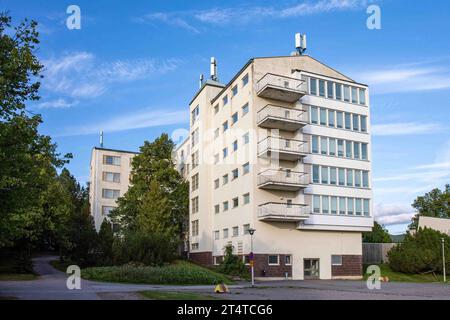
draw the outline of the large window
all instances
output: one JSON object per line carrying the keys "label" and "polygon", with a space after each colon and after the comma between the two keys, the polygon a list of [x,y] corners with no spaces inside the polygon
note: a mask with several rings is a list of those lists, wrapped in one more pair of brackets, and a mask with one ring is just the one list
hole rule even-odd
{"label": "large window", "polygon": [[192,176],[192,180],[191,183],[192,187],[192,191],[194,191],[198,189],[199,185],[199,175],[197,172],[196,174]]}
{"label": "large window", "polygon": [[346,198],[344,197],[339,197],[339,214],[341,215],[345,215],[346,213]]}
{"label": "large window", "polygon": [[367,118],[368,117],[364,116],[359,117],[361,118],[361,131],[363,132],[367,132]]}
{"label": "large window", "polygon": [[352,142],[346,140],[345,142],[346,156],[347,158],[351,158],[352,156]]}
{"label": "large window", "polygon": [[109,216],[110,212],[116,208],[117,207],[111,206],[102,206],[102,215],[105,216]]}
{"label": "large window", "polygon": [[321,154],[326,155],[328,154],[328,145],[327,138],[325,137],[321,137]]}
{"label": "large window", "polygon": [[335,156],[336,154],[336,139],[332,138],[329,138],[329,155],[331,156]]}
{"label": "large window", "polygon": [[352,116],[353,120],[353,131],[359,131],[359,116],[357,114],[353,114]]}
{"label": "large window", "polygon": [[362,185],[363,187],[368,188],[369,186],[369,176],[368,171],[363,171],[362,176]]}
{"label": "large window", "polygon": [[325,97],[325,82],[324,80],[320,80],[319,78],[319,96],[324,97]]}
{"label": "large window", "polygon": [[224,228],[226,229],[223,229],[223,237],[224,239],[228,238],[228,230],[229,232],[228,228]]}
{"label": "large window", "polygon": [[347,206],[348,210],[347,213],[349,215],[354,215],[354,198],[347,198]]}
{"label": "large window", "polygon": [[198,212],[199,210],[199,198],[198,196],[196,197],[191,199],[192,212],[193,214]]}
{"label": "large window", "polygon": [[366,160],[368,159],[367,154],[367,146],[369,146],[365,143],[362,143],[361,146],[361,158],[362,160]]}
{"label": "large window", "polygon": [[322,196],[322,213],[327,214],[329,213],[329,196]]}
{"label": "large window", "polygon": [[199,151],[194,152],[191,156],[192,160],[192,167],[193,169],[199,165]]}
{"label": "large window", "polygon": [[345,169],[343,168],[339,168],[338,171],[339,184],[340,186],[344,186],[345,184]]}
{"label": "large window", "polygon": [[344,101],[349,102],[350,102],[350,87],[345,85],[344,86]]}
{"label": "large window", "polygon": [[352,187],[354,185],[353,180],[353,170],[351,169],[347,169],[347,186],[351,186]]}
{"label": "large window", "polygon": [[199,139],[199,130],[198,128],[194,130],[191,135],[192,147],[194,147],[197,143],[198,145]]}
{"label": "large window", "polygon": [[342,264],[342,255],[332,255],[331,257],[333,267],[334,266],[341,266]]}
{"label": "large window", "polygon": [[361,174],[362,174],[361,170],[355,170],[354,172],[355,178],[354,176],[355,180],[355,187],[359,188],[360,186],[361,188]]}
{"label": "large window", "polygon": [[233,232],[233,237],[237,237],[239,234],[239,227],[235,226],[235,228],[234,226],[232,230]]}
{"label": "large window", "polygon": [[243,203],[244,205],[249,203],[250,201],[250,195],[251,194],[247,193],[243,195]]}
{"label": "large window", "polygon": [[320,213],[320,196],[314,195],[313,198],[313,212],[316,213]]}
{"label": "large window", "polygon": [[279,256],[277,255],[269,255],[268,258],[268,265],[279,265]]}
{"label": "large window", "polygon": [[362,199],[360,199],[356,198],[355,201],[355,212],[357,216],[363,215],[362,214]]}
{"label": "large window", "polygon": [[313,78],[310,78],[310,94],[313,95],[317,95],[317,79]]}
{"label": "large window", "polygon": [[319,166],[317,165],[313,165],[312,169],[313,173],[313,183],[320,183],[319,172]]}
{"label": "large window", "polygon": [[359,102],[361,105],[365,105],[366,103],[366,90],[360,88],[359,91]]}
{"label": "large window", "polygon": [[338,157],[343,157],[344,155],[344,140],[339,139],[338,141],[337,139],[337,153]]}
{"label": "large window", "polygon": [[337,128],[341,128],[342,130],[343,126],[343,112],[341,111],[337,111]]}
{"label": "large window", "polygon": [[360,143],[358,142],[354,142],[353,144],[354,148],[352,149],[354,149],[354,153],[353,155],[354,159],[360,159]]}
{"label": "large window", "polygon": [[323,166],[322,168],[321,166],[321,183],[324,184],[328,184],[328,167]]}
{"label": "large window", "polygon": [[323,108],[321,108],[320,111],[320,125],[327,125],[327,110]]}
{"label": "large window", "polygon": [[199,232],[199,220],[195,220],[191,222],[191,235],[194,236],[198,236]]}
{"label": "large window", "polygon": [[104,155],[103,158],[103,164],[114,165],[120,166],[120,160],[121,160],[119,156],[114,156]]}
{"label": "large window", "polygon": [[340,84],[335,83],[337,84],[335,84],[336,88],[336,99],[338,100],[342,100],[342,85]]}
{"label": "large window", "polygon": [[243,87],[248,83],[249,79],[249,77],[247,73],[242,79],[242,85]]}
{"label": "large window", "polygon": [[368,199],[364,199],[363,202],[364,217],[365,216],[369,216],[370,207],[369,202],[369,200]]}
{"label": "large window", "polygon": [[102,189],[102,197],[106,199],[116,199],[120,197],[120,190],[110,189]]}
{"label": "large window", "polygon": [[191,123],[194,124],[198,118],[199,114],[199,106],[197,105],[191,112]]}
{"label": "large window", "polygon": [[335,98],[334,97],[334,83],[330,81],[327,81],[327,97],[331,99]]}
{"label": "large window", "polygon": [[337,168],[333,167],[331,167],[330,170],[330,184],[335,185],[336,185],[337,181],[336,178],[337,180]]}
{"label": "large window", "polygon": [[316,107],[312,107],[312,105],[310,109],[311,111],[311,123],[314,124],[318,124],[318,108]]}
{"label": "large window", "polygon": [[350,130],[351,130],[351,114],[346,112],[345,115],[345,129]]}
{"label": "large window", "polygon": [[108,172],[103,172],[103,181],[112,182],[120,183],[120,173]]}
{"label": "large window", "polygon": [[312,136],[312,153],[319,153],[319,147],[318,136]]}
{"label": "large window", "polygon": [[356,87],[352,87],[351,89],[352,93],[352,103],[356,103],[354,104],[358,103],[358,94],[357,89]]}
{"label": "large window", "polygon": [[331,127],[335,127],[335,111],[331,110],[328,110],[328,125]]}
{"label": "large window", "polygon": [[330,209],[331,214],[337,214],[337,197],[333,196],[332,196],[330,200],[331,200],[331,211]]}

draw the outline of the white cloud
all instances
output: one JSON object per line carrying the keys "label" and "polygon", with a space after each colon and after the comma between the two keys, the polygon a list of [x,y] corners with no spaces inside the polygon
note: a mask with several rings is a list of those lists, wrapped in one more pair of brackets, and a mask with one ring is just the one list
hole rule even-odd
{"label": "white cloud", "polygon": [[179,27],[194,33],[199,33],[199,30],[190,24],[184,19],[180,17],[175,14],[159,12],[155,12],[157,13],[148,14],[142,17],[135,19],[135,21],[143,23],[161,22],[170,26]]}
{"label": "white cloud", "polygon": [[376,124],[372,125],[372,134],[376,136],[392,136],[403,135],[426,134],[431,134],[440,132],[446,129],[446,128],[439,124],[435,123],[411,122],[406,122],[404,123]]}
{"label": "white cloud", "polygon": [[415,212],[413,208],[407,205],[397,204],[385,204],[379,203],[374,206],[374,219],[379,223],[385,225],[403,224],[411,222],[411,218],[414,216]]}
{"label": "white cloud", "polygon": [[66,101],[65,99],[60,98],[58,99],[52,100],[43,102],[38,104],[37,107],[40,109],[60,109],[69,108],[78,104],[78,102],[79,101],[75,100],[71,102]]}

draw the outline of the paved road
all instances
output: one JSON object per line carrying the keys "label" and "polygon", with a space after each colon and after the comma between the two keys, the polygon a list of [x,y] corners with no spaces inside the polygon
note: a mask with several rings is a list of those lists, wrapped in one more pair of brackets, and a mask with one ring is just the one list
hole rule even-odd
{"label": "paved road", "polygon": [[[230,286],[231,294],[220,295],[225,299],[240,300],[250,299],[265,300],[269,299],[286,300],[316,300],[325,299],[372,300],[385,299],[389,300],[398,299],[441,299],[450,300],[450,286],[436,283],[421,284],[415,283],[382,283],[380,290],[368,290],[364,281],[323,280],[311,281],[284,281],[258,282],[256,288],[250,288],[245,285]],[[104,299],[138,299],[142,298],[135,292],[146,290],[175,291],[187,291],[212,294],[212,286],[173,286],[151,285],[118,284],[81,280],[81,290],[68,290],[66,286],[67,275],[53,268],[48,262],[58,257],[52,256],[42,256],[34,260],[36,272],[40,275],[39,279],[31,281],[0,281],[0,297],[15,297],[21,299],[87,299],[91,300]]]}

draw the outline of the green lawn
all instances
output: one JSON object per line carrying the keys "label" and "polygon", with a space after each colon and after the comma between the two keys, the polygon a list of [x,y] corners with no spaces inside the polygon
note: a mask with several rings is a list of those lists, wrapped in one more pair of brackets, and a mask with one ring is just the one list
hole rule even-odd
{"label": "green lawn", "polygon": [[176,261],[175,263],[165,266],[160,267],[142,266],[134,266],[126,265],[122,266],[100,267],[95,267],[83,269],[81,273],[82,278],[91,280],[128,283],[157,284],[190,285],[195,285],[208,284],[213,285],[220,282],[228,284],[233,283],[231,279],[227,276],[189,262],[183,261]]}
{"label": "green lawn", "polygon": [[[381,272],[381,276],[388,276],[390,281],[401,282],[415,282],[419,283],[432,282],[442,282],[443,280],[441,275],[437,275],[436,274],[437,278],[431,274],[406,274],[398,272],[391,270],[387,264],[382,264],[378,266],[380,266]],[[364,279],[367,279],[369,275],[364,272]],[[366,267],[363,269],[366,270]]]}
{"label": "green lawn", "polygon": [[17,281],[34,280],[38,278],[38,275],[31,273],[24,274],[18,273],[14,270],[14,261],[11,259],[6,258],[2,258],[1,260],[0,258],[0,281]]}
{"label": "green lawn", "polygon": [[139,292],[142,296],[148,299],[155,300],[216,300],[221,298],[221,297],[198,293],[188,292],[183,292],[163,291],[145,291]]}

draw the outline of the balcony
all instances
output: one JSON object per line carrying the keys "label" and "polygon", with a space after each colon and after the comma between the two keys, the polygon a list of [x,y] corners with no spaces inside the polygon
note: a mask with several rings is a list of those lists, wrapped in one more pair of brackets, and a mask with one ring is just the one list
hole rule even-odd
{"label": "balcony", "polygon": [[270,202],[258,206],[258,219],[262,221],[277,222],[296,222],[303,221],[309,218],[309,206],[302,204],[295,204],[281,203]]}
{"label": "balcony", "polygon": [[259,188],[264,189],[270,190],[293,191],[298,191],[299,189],[306,188],[309,182],[308,177],[306,173],[293,171],[289,170],[284,170],[268,169],[258,174],[257,179],[257,184]]}
{"label": "balcony", "polygon": [[302,80],[298,79],[270,73],[266,73],[257,83],[257,88],[256,92],[259,97],[277,100],[292,103],[297,101],[306,94],[306,83]]}
{"label": "balcony", "polygon": [[268,104],[257,113],[257,122],[258,126],[265,128],[286,130],[287,131],[295,131],[301,128],[307,124],[308,120],[308,114],[305,110],[299,109],[289,108]]}
{"label": "balcony", "polygon": [[258,156],[262,157],[282,160],[295,161],[300,159],[308,154],[308,145],[306,141],[297,140],[293,139],[288,139],[276,137],[271,137],[269,136],[263,140],[258,143]]}

